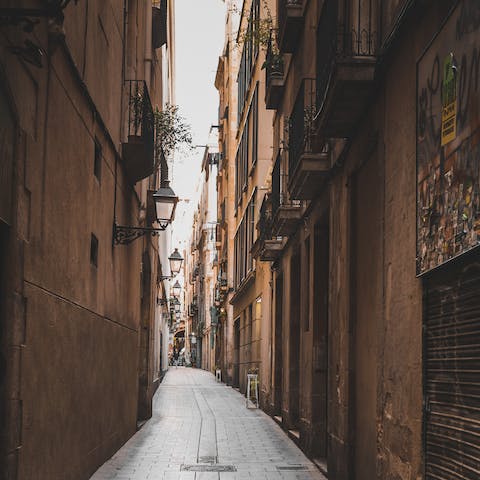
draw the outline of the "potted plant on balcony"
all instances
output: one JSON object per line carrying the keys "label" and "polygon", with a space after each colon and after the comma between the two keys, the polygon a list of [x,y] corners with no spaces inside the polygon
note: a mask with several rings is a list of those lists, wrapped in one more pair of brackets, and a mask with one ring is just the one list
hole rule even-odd
{"label": "potted plant on balcony", "polygon": [[133,142],[137,141],[141,137],[142,129],[142,121],[144,117],[145,105],[145,101],[144,94],[138,83],[135,83],[134,87],[134,91],[131,91],[129,101],[129,106],[130,110],[129,115],[129,124],[128,141]]}
{"label": "potted plant on balcony", "polygon": [[284,62],[283,57],[278,50],[272,50],[271,54],[267,55],[267,56],[262,66],[262,69],[267,69],[269,77],[283,77],[284,67]]}

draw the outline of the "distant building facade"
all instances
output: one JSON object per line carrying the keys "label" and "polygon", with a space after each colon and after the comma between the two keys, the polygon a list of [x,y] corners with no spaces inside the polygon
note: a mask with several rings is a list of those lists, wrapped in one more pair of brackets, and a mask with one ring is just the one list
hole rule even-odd
{"label": "distant building facade", "polygon": [[[186,277],[189,281],[186,285],[187,311],[190,318],[188,330],[189,338],[187,342],[190,346],[190,353],[195,362],[195,366],[214,372],[216,365],[216,336],[218,324],[217,308],[215,304],[215,299],[217,252],[217,173],[219,160],[217,128],[212,126],[209,137],[209,143],[205,148],[201,168],[201,174],[198,187],[199,193],[198,203],[193,220],[190,252],[187,256],[188,261]],[[194,340],[192,344],[192,333]]]}
{"label": "distant building facade", "polygon": [[[2,2],[15,9],[15,19],[1,9],[0,88],[2,173],[0,183],[0,297],[0,409],[2,429],[0,440],[0,478],[13,479],[87,478],[136,431],[137,423],[151,416],[151,400],[162,370],[166,368],[165,343],[165,314],[158,306],[157,297],[162,296],[161,265],[165,271],[166,234],[157,237],[145,236],[128,244],[119,226],[150,227],[155,216],[150,193],[160,187],[159,160],[154,152],[153,110],[171,99],[173,80],[173,2],[126,1],[113,3],[95,0],[86,2]],[[32,7],[45,11],[47,17],[31,18]],[[66,3],[63,12],[52,5]]]}
{"label": "distant building facade", "polygon": [[270,283],[271,275],[270,266],[256,261],[252,251],[256,238],[256,224],[263,199],[270,186],[272,135],[272,113],[266,110],[263,100],[265,89],[262,66],[265,60],[265,51],[252,33],[270,12],[260,1],[242,4],[230,2],[228,6],[226,40],[223,54],[219,61],[216,80],[216,86],[220,94],[220,133],[221,165],[219,169],[219,222],[220,226],[218,290],[220,321],[224,327],[221,365],[228,382],[245,392],[248,372],[258,372],[263,401],[269,396],[270,354]]}

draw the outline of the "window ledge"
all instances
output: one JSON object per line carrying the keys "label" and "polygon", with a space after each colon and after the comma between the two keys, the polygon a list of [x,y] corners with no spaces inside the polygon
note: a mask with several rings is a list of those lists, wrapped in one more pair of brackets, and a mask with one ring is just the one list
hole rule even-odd
{"label": "window ledge", "polygon": [[235,289],[234,293],[229,303],[233,305],[242,297],[253,283],[256,277],[256,270],[252,269],[242,281],[239,286]]}

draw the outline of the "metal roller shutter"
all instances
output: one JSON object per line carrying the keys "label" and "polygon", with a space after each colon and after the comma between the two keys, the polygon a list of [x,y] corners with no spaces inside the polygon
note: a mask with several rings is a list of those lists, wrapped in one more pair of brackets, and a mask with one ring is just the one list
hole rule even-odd
{"label": "metal roller shutter", "polygon": [[427,480],[478,480],[480,476],[480,265],[477,254],[472,262],[462,262],[455,267],[450,266],[446,272],[432,274],[434,276],[425,282],[425,373],[425,463]]}

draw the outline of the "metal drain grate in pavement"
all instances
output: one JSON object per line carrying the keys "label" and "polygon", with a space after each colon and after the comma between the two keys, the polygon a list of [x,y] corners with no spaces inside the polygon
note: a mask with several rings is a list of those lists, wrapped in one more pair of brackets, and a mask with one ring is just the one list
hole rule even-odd
{"label": "metal drain grate in pavement", "polygon": [[303,465],[288,465],[286,466],[276,466],[277,470],[284,471],[305,471],[309,468]]}
{"label": "metal drain grate in pavement", "polygon": [[235,472],[237,471],[235,466],[231,465],[207,464],[209,465],[195,464],[182,464],[180,470],[180,471],[201,472]]}

